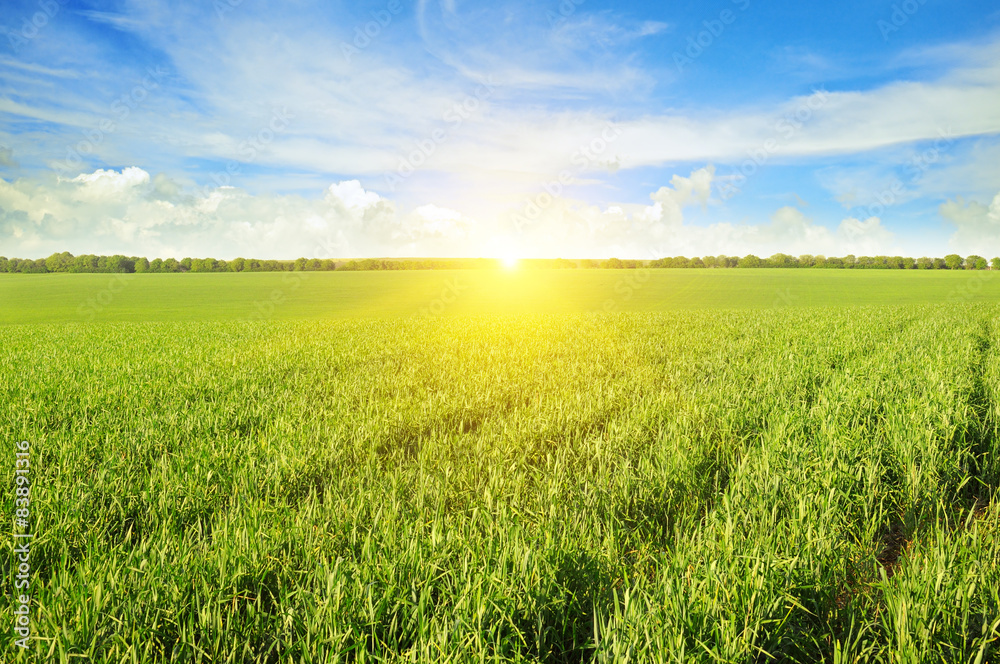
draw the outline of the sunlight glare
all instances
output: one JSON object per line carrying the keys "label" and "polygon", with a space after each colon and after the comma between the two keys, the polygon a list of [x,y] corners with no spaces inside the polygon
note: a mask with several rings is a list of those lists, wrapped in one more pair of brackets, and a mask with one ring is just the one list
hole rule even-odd
{"label": "sunlight glare", "polygon": [[512,255],[507,255],[501,258],[501,262],[505,270],[514,270],[518,268],[519,260],[518,256]]}

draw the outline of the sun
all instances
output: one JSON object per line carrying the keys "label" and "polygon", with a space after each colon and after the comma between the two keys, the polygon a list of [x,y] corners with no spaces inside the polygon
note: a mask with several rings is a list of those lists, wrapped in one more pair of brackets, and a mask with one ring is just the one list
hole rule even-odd
{"label": "sun", "polygon": [[519,262],[519,258],[515,255],[508,255],[501,257],[501,263],[504,269],[509,270],[514,270],[518,268]]}

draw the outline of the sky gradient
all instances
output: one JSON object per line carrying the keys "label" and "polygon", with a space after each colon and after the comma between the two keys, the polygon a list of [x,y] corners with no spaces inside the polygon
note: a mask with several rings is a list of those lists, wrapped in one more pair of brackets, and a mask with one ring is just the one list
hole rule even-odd
{"label": "sky gradient", "polygon": [[812,3],[723,0],[708,3],[488,2],[386,0],[370,3],[217,1],[180,6],[153,1],[94,3],[6,1],[0,33],[0,255],[38,258],[57,251],[166,257],[546,256],[643,258],[759,254],[1000,255],[1000,6],[986,0]]}

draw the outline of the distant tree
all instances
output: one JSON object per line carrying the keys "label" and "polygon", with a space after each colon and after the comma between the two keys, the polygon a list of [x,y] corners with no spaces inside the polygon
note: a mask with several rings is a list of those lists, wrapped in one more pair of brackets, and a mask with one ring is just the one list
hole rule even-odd
{"label": "distant tree", "polygon": [[36,274],[48,272],[45,259],[39,259],[35,260],[31,259],[11,259],[11,263],[16,262],[16,271],[20,273],[27,273]]}
{"label": "distant tree", "polygon": [[815,266],[816,258],[812,255],[805,254],[798,257],[798,266],[807,268]]}
{"label": "distant tree", "polygon": [[228,267],[229,271],[238,272],[244,271],[245,267],[246,261],[243,257],[238,257],[229,262]]}
{"label": "distant tree", "polygon": [[811,266],[821,268],[826,267],[827,259],[824,255],[816,255]]}
{"label": "distant tree", "polygon": [[0,255],[0,273],[4,273],[8,271],[9,261],[6,257]]}
{"label": "distant tree", "polygon": [[98,258],[96,255],[79,255],[74,258],[73,262],[69,267],[68,271],[76,273],[92,273],[98,271]]}
{"label": "distant tree", "polygon": [[933,258],[933,269],[939,270],[943,269],[947,269],[947,267],[944,259],[940,258]]}
{"label": "distant tree", "polygon": [[[994,270],[1000,270],[1000,257],[995,257],[991,259],[991,269]],[[1,260],[3,258],[1,257],[0,257]]]}
{"label": "distant tree", "polygon": [[295,271],[304,271],[307,265],[307,261],[304,257],[300,257],[294,261],[293,266]]}
{"label": "distant tree", "polygon": [[621,269],[624,267],[621,260],[614,257],[601,262],[600,267],[606,269]]}
{"label": "distant tree", "polygon": [[969,270],[979,270],[986,269],[987,265],[988,265],[986,259],[980,256],[974,255],[966,256],[965,263],[965,268]]}
{"label": "distant tree", "polygon": [[925,257],[921,257],[916,260],[916,269],[933,269],[934,265],[932,259]]}
{"label": "distant tree", "polygon": [[186,272],[191,270],[192,264],[192,259],[189,257],[184,257],[179,263],[180,271]]}
{"label": "distant tree", "polygon": [[887,261],[887,265],[893,269],[907,269],[912,266],[913,260],[899,256],[892,256]]}
{"label": "distant tree", "polygon": [[797,259],[789,255],[781,253],[777,253],[766,259],[766,267],[785,268],[797,267]]}
{"label": "distant tree", "polygon": [[73,263],[74,256],[68,252],[63,252],[61,253],[54,253],[44,261],[48,272],[68,272]]}
{"label": "distant tree", "polygon": [[146,273],[150,271],[150,263],[148,259],[144,257],[139,257],[134,260],[135,273]]}
{"label": "distant tree", "polygon": [[741,268],[757,268],[762,267],[763,263],[760,258],[755,255],[751,254],[746,256],[739,260],[738,267]]}
{"label": "distant tree", "polygon": [[840,257],[830,257],[826,259],[825,264],[826,267],[832,269],[843,269],[845,266],[845,259]]}
{"label": "distant tree", "polygon": [[964,262],[962,257],[956,254],[952,254],[945,256],[944,260],[947,268],[953,270],[960,269],[963,265]]}
{"label": "distant tree", "polygon": [[706,266],[703,260],[699,257],[695,257],[691,259],[690,266],[692,268],[705,268]]}
{"label": "distant tree", "polygon": [[112,273],[132,273],[136,270],[134,264],[130,258],[125,256],[117,254],[106,258],[105,265],[105,271]]}
{"label": "distant tree", "polygon": [[148,271],[152,273],[158,273],[164,271],[163,266],[164,260],[157,258],[150,262]]}
{"label": "distant tree", "polygon": [[181,265],[176,259],[172,258],[168,258],[163,260],[162,267],[162,272],[169,273],[176,273],[181,271]]}

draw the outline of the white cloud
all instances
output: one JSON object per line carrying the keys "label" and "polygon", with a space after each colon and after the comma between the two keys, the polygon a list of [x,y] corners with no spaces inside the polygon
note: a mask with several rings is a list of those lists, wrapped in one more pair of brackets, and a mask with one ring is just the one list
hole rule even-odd
{"label": "white cloud", "polygon": [[715,172],[714,166],[710,165],[695,171],[687,178],[675,174],[671,180],[672,187],[662,187],[650,196],[655,203],[649,214],[658,213],[660,221],[668,227],[675,227],[680,225],[683,220],[682,208],[695,202],[705,205],[709,200],[711,193],[711,187]]}
{"label": "white cloud", "polygon": [[116,29],[124,31],[131,31],[147,26],[144,22],[121,14],[92,10],[79,10],[76,13],[89,19],[94,22],[109,25]]}
{"label": "white cloud", "polygon": [[416,208],[412,217],[413,222],[407,229],[412,239],[420,239],[430,237],[463,240],[468,238],[474,222],[457,211],[432,204],[428,204]]}
{"label": "white cloud", "polygon": [[150,181],[149,174],[141,168],[135,167],[128,167],[120,171],[100,169],[90,174],[81,174],[68,181],[79,185],[75,190],[78,196],[78,200],[96,202],[104,200],[114,200],[119,201],[132,198],[147,186]]}
{"label": "white cloud", "polygon": [[[1000,45],[989,44],[946,60],[947,72],[935,80],[899,82],[870,89],[828,93],[822,103],[810,109],[808,96],[780,100],[769,105],[682,108],[666,111],[646,93],[671,82],[637,65],[624,49],[611,57],[581,57],[578,48],[561,55],[549,32],[566,33],[571,44],[588,42],[579,35],[652,35],[667,28],[657,22],[633,23],[580,6],[554,29],[540,12],[513,31],[505,22],[503,6],[472,12],[461,4],[438,13],[436,3],[419,2],[417,16],[428,38],[451,45],[447,55],[456,68],[428,77],[424,54],[405,50],[413,45],[390,37],[405,18],[402,14],[350,62],[345,61],[339,42],[352,39],[354,25],[336,26],[298,24],[290,13],[264,23],[247,7],[233,8],[222,22],[210,8],[202,21],[190,11],[175,12],[162,2],[128,2],[117,15],[91,11],[91,19],[116,22],[141,35],[171,63],[171,73],[120,121],[111,104],[143,77],[142,71],[107,71],[105,54],[96,44],[80,43],[79,72],[46,66],[18,98],[0,98],[0,111],[12,117],[52,123],[54,130],[13,137],[20,161],[60,160],[104,119],[116,123],[85,156],[93,165],[138,163],[176,172],[191,160],[242,160],[240,144],[268,127],[275,106],[287,105],[294,119],[251,160],[259,170],[349,174],[367,183],[397,169],[402,159],[438,130],[448,136],[420,171],[467,176],[482,174],[481,182],[497,183],[483,197],[516,180],[548,178],[571,165],[574,152],[599,136],[613,108],[622,133],[606,156],[581,170],[595,174],[610,164],[624,170],[682,162],[738,163],[772,140],[777,147],[773,160],[861,152],[887,145],[934,138],[944,129],[956,137],[1000,132]],[[498,89],[459,127],[445,120],[445,113],[477,90],[476,78],[495,73]],[[105,73],[99,86],[67,86],[65,82],[92,69]],[[241,175],[235,185],[252,188],[261,176]],[[399,191],[407,192],[419,178],[409,178]]]}
{"label": "white cloud", "polygon": [[841,254],[870,255],[886,255],[893,252],[890,247],[894,237],[891,231],[882,226],[881,221],[878,217],[871,217],[862,221],[855,218],[846,218],[840,224],[837,232],[838,244],[842,249]]}
{"label": "white cloud", "polygon": [[332,184],[328,187],[326,195],[327,200],[337,202],[348,210],[363,210],[379,203],[382,199],[377,193],[365,191],[358,180],[350,180]]}
{"label": "white cloud", "polygon": [[[205,196],[192,194],[161,173],[151,178],[144,169],[100,170],[70,179],[0,181],[0,254],[39,258],[55,251],[156,256],[269,257],[490,256],[501,246],[510,253],[533,256],[654,258],[666,255],[769,255],[779,252],[795,254],[858,255],[896,254],[895,237],[876,217],[843,219],[835,228],[806,217],[797,207],[780,207],[763,223],[717,223],[702,226],[685,222],[684,211],[693,205],[716,205],[710,196],[715,172],[711,165],[671,178],[671,184],[650,194],[652,205],[619,202],[600,206],[557,196],[542,211],[535,223],[514,236],[505,221],[472,217],[462,211],[429,202],[400,213],[395,202],[365,189],[355,180],[332,183],[316,199],[295,195],[254,195],[232,186],[214,188]],[[958,201],[942,206],[942,213],[960,228],[955,238],[977,242],[976,253],[986,251],[982,243],[1000,235],[1000,195],[990,207]]]}
{"label": "white cloud", "polygon": [[691,172],[688,177],[676,175],[671,179],[671,186],[663,187],[651,194],[653,205],[615,204],[604,208],[559,198],[547,206],[534,224],[527,225],[521,238],[521,251],[545,256],[658,258],[664,256],[744,255],[752,253],[764,257],[777,253],[841,255],[874,255],[894,253],[896,238],[876,217],[861,220],[853,218],[843,219],[835,229],[806,217],[798,208],[787,206],[776,210],[766,223],[737,223],[725,222],[703,225],[685,223],[684,209],[693,205],[712,205],[711,189],[715,176],[714,168],[710,165]]}
{"label": "white cloud", "polygon": [[120,253],[153,257],[210,256],[229,259],[238,255],[274,258],[395,255],[413,233],[397,214],[393,203],[360,187],[356,180],[332,184],[321,199],[311,199],[300,196],[252,195],[241,189],[229,186],[212,189],[204,196],[187,193],[162,173],[153,178],[141,168],[129,167],[118,171],[102,169],[70,179],[54,179],[44,182],[22,178],[11,182],[0,180],[0,253],[33,258],[64,249],[76,253]]}
{"label": "white cloud", "polygon": [[0,166],[11,168],[17,168],[18,164],[14,158],[12,149],[4,146],[0,146]]}
{"label": "white cloud", "polygon": [[940,214],[957,229],[948,242],[953,251],[963,255],[970,254],[993,256],[1000,255],[1000,193],[998,193],[989,206],[973,201],[967,203],[960,198],[946,202],[940,206]]}

